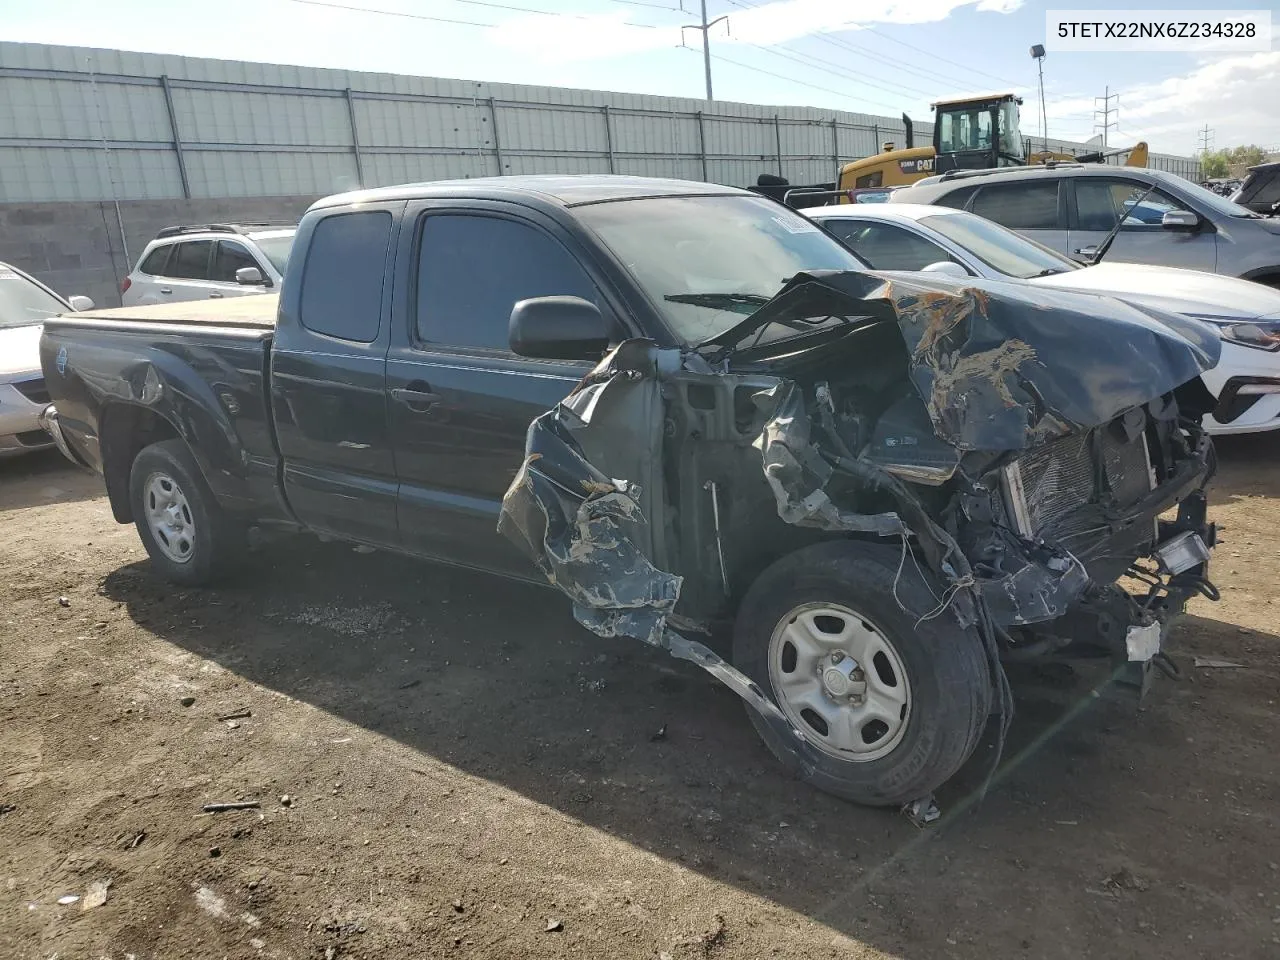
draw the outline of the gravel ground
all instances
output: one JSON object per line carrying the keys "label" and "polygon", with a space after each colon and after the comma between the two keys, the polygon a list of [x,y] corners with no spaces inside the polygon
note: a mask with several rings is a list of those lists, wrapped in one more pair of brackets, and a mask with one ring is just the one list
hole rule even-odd
{"label": "gravel ground", "polygon": [[[257,552],[233,581],[215,590],[181,590],[152,579],[134,529],[114,524],[97,479],[67,467],[53,453],[0,463],[0,953],[4,958],[392,958],[463,957],[756,958],[1280,958],[1279,589],[1274,572],[1280,559],[1280,437],[1224,441],[1213,515],[1226,528],[1213,573],[1223,601],[1196,601],[1174,638],[1184,681],[1159,680],[1143,709],[1106,687],[1095,664],[1018,672],[1015,734],[995,789],[974,803],[989,746],[939,798],[945,823],[922,832],[897,813],[854,808],[785,778],[754,736],[735,697],[689,667],[627,641],[601,640],[576,627],[557,593],[302,537]],[[258,808],[204,815],[204,803],[258,800]],[[1240,668],[1194,668],[1193,656],[1229,659]]]}

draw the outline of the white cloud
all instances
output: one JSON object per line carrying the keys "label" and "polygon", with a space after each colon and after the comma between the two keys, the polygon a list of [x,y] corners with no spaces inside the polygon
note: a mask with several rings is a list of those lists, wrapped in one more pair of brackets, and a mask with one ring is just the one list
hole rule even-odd
{"label": "white cloud", "polygon": [[[1144,138],[1159,152],[1189,154],[1199,147],[1198,131],[1207,123],[1214,134],[1213,143],[1220,147],[1254,142],[1262,146],[1280,146],[1280,116],[1275,109],[1276,90],[1280,89],[1280,52],[1272,51],[1204,59],[1187,73],[1120,91],[1118,125],[1120,143]],[[1050,131],[1053,136],[1087,136],[1093,126],[1090,119],[1078,116],[1092,114],[1093,98],[1077,97],[1049,105]]]}
{"label": "white cloud", "polygon": [[[869,0],[853,4],[846,0],[781,0],[747,9],[735,9],[730,13],[728,29],[718,26],[712,36],[720,43],[747,43],[770,46],[818,33],[854,30],[867,24],[917,24],[943,21],[959,8],[974,7],[980,11],[1004,14],[1018,9],[1024,0]],[[525,52],[538,52],[551,61],[599,59],[680,45],[679,26],[648,29],[627,25],[627,13],[574,17],[516,17],[499,23],[490,34],[498,44]],[[691,46],[701,42],[696,32],[689,32],[688,41]]]}

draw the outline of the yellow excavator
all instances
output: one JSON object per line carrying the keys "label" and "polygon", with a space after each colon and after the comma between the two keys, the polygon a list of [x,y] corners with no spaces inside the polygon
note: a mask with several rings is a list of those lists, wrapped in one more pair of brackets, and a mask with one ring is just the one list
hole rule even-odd
{"label": "yellow excavator", "polygon": [[1127,152],[1126,166],[1145,167],[1148,161],[1148,145],[1141,141],[1132,148],[1075,155],[1043,151],[1027,155],[1019,127],[1019,109],[1022,99],[1010,91],[936,101],[932,106],[934,117],[932,146],[914,146],[912,121],[905,113],[902,118],[906,132],[906,148],[899,150],[893,142],[884,142],[881,153],[845,164],[840,169],[836,189],[842,192],[857,189],[908,185],[928,176],[956,169],[983,169],[1051,162],[1098,162]]}

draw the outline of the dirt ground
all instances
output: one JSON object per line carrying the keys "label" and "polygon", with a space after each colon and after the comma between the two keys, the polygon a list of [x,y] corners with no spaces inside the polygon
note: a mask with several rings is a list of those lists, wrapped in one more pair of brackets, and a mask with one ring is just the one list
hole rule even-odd
{"label": "dirt ground", "polygon": [[[1096,665],[1015,674],[1018,718],[997,787],[973,804],[989,746],[939,798],[945,821],[922,832],[896,812],[858,809],[785,778],[754,736],[735,697],[693,668],[624,640],[602,641],[575,626],[559,594],[301,537],[257,552],[234,582],[215,590],[180,590],[152,579],[134,529],[114,524],[97,479],[67,467],[52,453],[0,464],[0,958],[431,958],[435,957],[742,958],[1280,958],[1280,583],[1280,437],[1222,442],[1214,517],[1226,527],[1213,572],[1222,602],[1196,601],[1174,640],[1184,681],[1159,680],[1143,708],[1105,688]],[[203,803],[258,799],[261,808],[202,815]],[[1193,656],[1229,659],[1240,668],[1195,668]]]}

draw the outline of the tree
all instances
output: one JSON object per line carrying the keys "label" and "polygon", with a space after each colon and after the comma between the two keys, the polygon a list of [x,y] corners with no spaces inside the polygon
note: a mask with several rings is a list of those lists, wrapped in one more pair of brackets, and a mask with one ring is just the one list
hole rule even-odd
{"label": "tree", "polygon": [[1213,179],[1224,178],[1228,175],[1229,167],[1227,151],[1204,152],[1201,158],[1201,168],[1203,176],[1207,179]]}
{"label": "tree", "polygon": [[[1238,146],[1229,150],[1228,163],[1238,175],[1243,173],[1245,168],[1265,162],[1265,150],[1253,144],[1245,146]],[[1240,168],[1237,172],[1236,168]]]}

